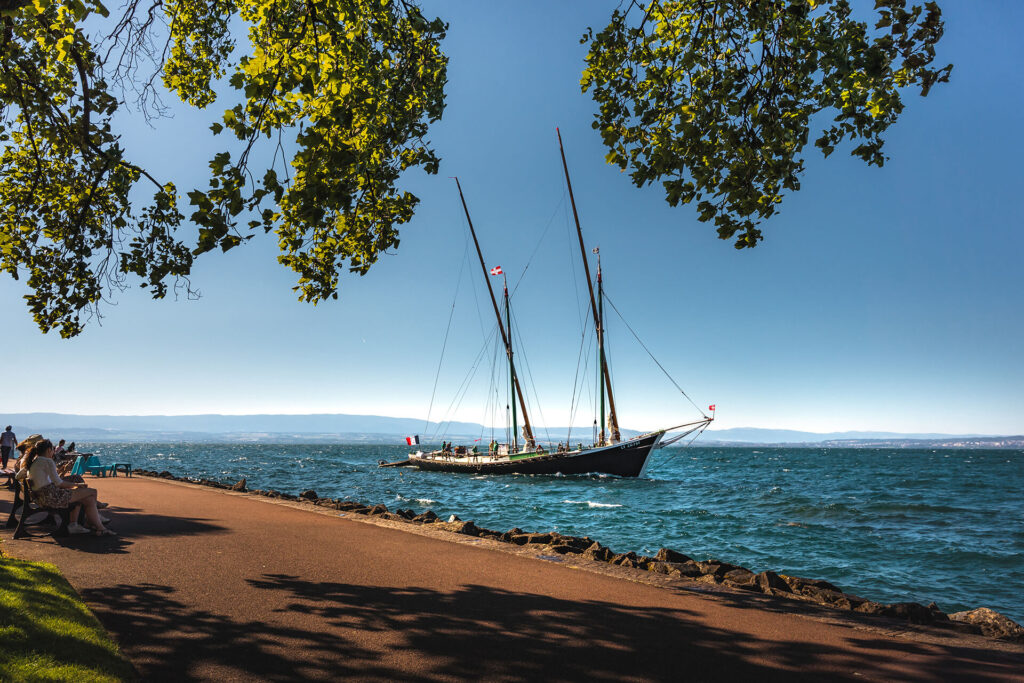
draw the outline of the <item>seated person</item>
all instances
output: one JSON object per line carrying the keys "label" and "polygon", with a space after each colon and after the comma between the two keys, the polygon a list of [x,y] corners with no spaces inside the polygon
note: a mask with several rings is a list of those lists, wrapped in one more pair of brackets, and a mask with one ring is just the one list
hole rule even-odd
{"label": "seated person", "polygon": [[[105,528],[103,522],[107,521],[99,515],[97,504],[97,491],[86,485],[65,480],[58,475],[52,458],[54,451],[52,443],[48,440],[43,439],[34,442],[24,457],[22,466],[17,475],[18,480],[29,479],[33,497],[41,506],[56,508],[68,507],[72,509],[71,514],[73,520],[78,517],[77,508],[81,507],[84,511],[90,527],[98,535],[107,536],[116,535],[110,530]],[[69,524],[68,530],[72,533],[87,533],[91,530],[74,521]],[[18,446],[21,451],[23,443]]]}

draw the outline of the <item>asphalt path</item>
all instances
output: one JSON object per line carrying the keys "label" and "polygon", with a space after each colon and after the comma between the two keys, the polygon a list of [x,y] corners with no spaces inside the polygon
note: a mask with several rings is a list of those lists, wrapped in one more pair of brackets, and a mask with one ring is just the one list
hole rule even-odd
{"label": "asphalt path", "polygon": [[[90,481],[110,504],[116,538],[78,537],[13,541],[9,530],[3,533],[5,551],[18,557],[55,562],[120,644],[143,680],[288,680],[331,679],[426,681],[481,679],[504,681],[573,680],[758,681],[843,680],[1024,680],[1024,654],[980,638],[949,634],[922,638],[912,632],[824,620],[800,606],[775,609],[734,596],[668,589],[496,549],[493,543],[392,523],[383,525],[337,513],[175,482],[124,476]],[[10,496],[0,499],[0,514],[10,511]]]}

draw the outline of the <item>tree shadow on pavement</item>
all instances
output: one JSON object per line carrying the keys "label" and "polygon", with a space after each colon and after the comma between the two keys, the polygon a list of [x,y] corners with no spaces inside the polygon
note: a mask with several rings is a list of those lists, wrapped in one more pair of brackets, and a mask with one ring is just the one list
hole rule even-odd
{"label": "tree shadow on pavement", "polygon": [[[99,554],[125,554],[135,539],[150,537],[192,536],[225,532],[226,528],[203,519],[136,512],[114,509],[100,511],[111,520],[108,526],[116,532],[116,536],[97,537],[93,534],[75,534],[63,537],[54,537],[49,533],[54,527],[45,523],[28,527],[33,536],[18,540],[8,539],[13,544],[27,542],[55,544],[72,551]],[[6,520],[10,508],[8,504],[6,514],[0,508],[0,521]]]}
{"label": "tree shadow on pavement", "polygon": [[[965,638],[962,633],[951,629],[943,629],[940,625],[922,626],[894,618],[857,613],[808,602],[775,597],[761,594],[721,590],[711,592],[715,601],[734,607],[778,614],[788,614],[815,618],[835,624],[843,624],[857,630],[846,641],[859,649],[891,652],[888,656],[880,655],[878,663],[880,669],[906,655],[926,655],[929,663],[920,667],[920,677],[929,680],[984,680],[989,677],[1000,680],[1019,678],[1024,668],[1024,650],[1018,653],[1000,643],[988,643],[980,636]],[[870,629],[880,634],[901,634],[907,638],[863,637],[864,632]],[[679,593],[692,592],[680,588]]]}
{"label": "tree shadow on pavement", "polygon": [[[171,587],[154,584],[126,585],[82,591],[99,617],[116,636],[144,679],[184,681],[233,678],[279,681],[302,679],[339,679],[425,681],[461,679],[540,680],[744,680],[763,681],[888,679],[921,680],[949,679],[932,671],[909,672],[896,668],[903,654],[885,653],[891,642],[853,644],[846,653],[826,645],[754,638],[746,634],[710,627],[693,619],[686,610],[655,607],[631,607],[599,599],[580,601],[468,584],[451,591],[308,581],[291,575],[268,574],[246,582],[258,592],[244,591],[246,619],[191,607],[177,600]],[[761,657],[770,658],[775,665],[765,665]]]}

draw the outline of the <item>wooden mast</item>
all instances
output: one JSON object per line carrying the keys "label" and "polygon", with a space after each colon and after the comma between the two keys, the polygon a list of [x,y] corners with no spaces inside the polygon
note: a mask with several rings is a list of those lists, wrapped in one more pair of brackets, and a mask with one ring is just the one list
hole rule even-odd
{"label": "wooden mast", "polygon": [[[527,412],[524,398],[514,365],[512,347],[501,317],[500,311],[490,282],[488,272],[462,190],[458,178],[455,177],[460,197],[471,233],[496,317],[509,362],[510,372],[522,412],[524,424],[523,429],[527,449],[534,448],[535,443]],[[518,443],[518,435],[513,433],[514,444]]]}
{"label": "wooden mast", "polygon": [[[604,338],[603,317],[603,287],[600,257],[599,251],[595,249],[598,253],[597,273],[598,295],[599,317],[600,322],[597,333],[598,339],[600,365],[603,371],[606,372],[606,362]],[[602,446],[606,443],[605,400],[604,384],[601,385],[600,399],[601,421],[600,442]]]}
{"label": "wooden mast", "polygon": [[[602,323],[595,298],[585,246],[583,241],[581,229],[561,137],[560,130],[555,128],[558,135],[561,157],[569,194],[585,271],[595,328],[600,340],[602,336]],[[611,429],[612,441],[619,442],[621,437],[617,419],[609,372],[602,353],[601,362],[601,372],[607,392],[609,407],[609,413],[608,417]],[[604,420],[603,409],[602,411],[602,424]],[[604,437],[602,432],[602,443]]]}

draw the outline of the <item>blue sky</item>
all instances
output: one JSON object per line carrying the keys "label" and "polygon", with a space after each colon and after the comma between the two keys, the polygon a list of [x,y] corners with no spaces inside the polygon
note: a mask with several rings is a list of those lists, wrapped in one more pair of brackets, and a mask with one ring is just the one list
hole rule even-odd
{"label": "blue sky", "polygon": [[[880,170],[838,151],[828,159],[809,149],[802,190],[783,201],[781,214],[763,226],[766,240],[754,250],[736,251],[687,207],[670,208],[656,188],[640,189],[603,161],[605,150],[590,125],[595,105],[578,87],[584,49],[577,40],[587,26],[603,26],[616,2],[506,3],[424,2],[424,9],[450,21],[448,107],[430,138],[444,161],[437,177],[412,172],[404,185],[423,200],[396,253],[384,257],[366,277],[343,275],[340,300],[315,307],[295,301],[293,273],[278,265],[272,235],[229,253],[201,258],[192,280],[202,299],[154,302],[137,289],[120,295],[77,340],[39,334],[24,305],[22,285],[0,278],[6,388],[0,401],[2,412],[52,411],[97,414],[280,413],[338,412],[425,418],[452,300],[458,285],[452,331],[431,416],[488,422],[486,367],[456,410],[446,410],[492,325],[477,265],[466,260],[466,226],[451,175],[460,176],[489,266],[500,265],[515,279],[530,265],[513,301],[540,407],[532,420],[554,426],[568,422],[582,311],[569,248],[570,225],[554,127],[561,127],[588,247],[600,244],[610,296],[655,355],[699,405],[718,404],[717,428],[748,426],[797,429],[1010,434],[1024,432],[1022,185],[1022,3],[943,1],[946,29],[937,61],[955,63],[951,84],[938,86],[926,100],[908,92],[902,120],[886,136],[890,161]],[[614,318],[609,333],[621,423],[648,429],[682,422],[696,414]],[[202,173],[215,145],[207,130],[212,113],[179,111],[155,130],[131,123],[123,138],[130,155],[183,190],[206,183]],[[575,422],[589,424],[586,405]]]}

